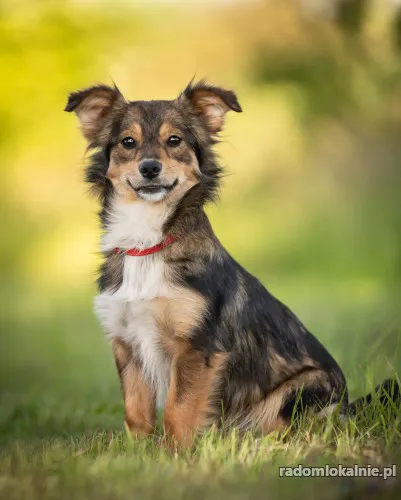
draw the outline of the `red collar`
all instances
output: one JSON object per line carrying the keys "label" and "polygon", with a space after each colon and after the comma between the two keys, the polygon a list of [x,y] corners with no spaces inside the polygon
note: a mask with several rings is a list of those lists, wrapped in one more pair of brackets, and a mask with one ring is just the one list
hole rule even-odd
{"label": "red collar", "polygon": [[177,239],[171,235],[167,235],[164,240],[160,243],[151,247],[143,249],[133,248],[126,250],[118,248],[114,248],[114,252],[119,254],[123,254],[131,256],[144,256],[158,252],[175,241]]}

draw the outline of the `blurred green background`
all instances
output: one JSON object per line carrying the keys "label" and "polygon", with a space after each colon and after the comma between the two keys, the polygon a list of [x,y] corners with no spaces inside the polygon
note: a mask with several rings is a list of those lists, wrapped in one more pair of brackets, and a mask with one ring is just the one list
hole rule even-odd
{"label": "blurred green background", "polygon": [[16,437],[22,434],[28,412],[46,413],[41,434],[70,424],[56,420],[60,409],[66,402],[79,401],[72,426],[85,428],[86,412],[106,414],[113,426],[121,414],[121,401],[110,349],[92,312],[99,231],[95,204],[82,181],[85,145],[74,117],[62,112],[68,92],[99,82],[116,82],[128,99],[174,98],[194,75],[236,90],[245,113],[229,117],[218,150],[227,171],[219,204],[207,209],[218,237],[237,260],[260,278],[270,291],[291,307],[336,357],[348,377],[352,396],[359,394],[370,384],[400,369],[401,281],[401,2],[373,0],[180,1],[153,1],[15,0],[0,2],[0,147],[2,178],[0,185],[1,244],[0,424],[14,425]]}

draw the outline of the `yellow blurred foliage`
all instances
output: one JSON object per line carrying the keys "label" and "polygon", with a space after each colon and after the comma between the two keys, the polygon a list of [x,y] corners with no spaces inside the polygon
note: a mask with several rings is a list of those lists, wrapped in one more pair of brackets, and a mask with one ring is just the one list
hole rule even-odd
{"label": "yellow blurred foliage", "polygon": [[[236,90],[245,113],[229,117],[219,150],[223,165],[228,165],[220,205],[208,209],[220,239],[240,260],[262,275],[278,273],[315,273],[325,277],[343,272],[350,280],[381,281],[401,273],[397,263],[400,253],[400,238],[394,235],[399,219],[388,219],[399,206],[393,191],[397,178],[391,156],[399,155],[395,132],[401,123],[400,68],[389,30],[394,23],[395,10],[377,1],[372,3],[356,33],[350,33],[336,19],[320,16],[307,8],[310,2],[281,1],[227,2],[107,2],[18,0],[1,6],[0,33],[2,78],[0,82],[0,149],[2,156],[2,214],[8,225],[10,237],[3,240],[2,266],[12,275],[48,290],[90,283],[97,263],[96,250],[99,231],[94,215],[97,203],[90,199],[82,182],[85,146],[73,117],[62,112],[69,91],[99,82],[115,82],[129,99],[174,98],[194,75]],[[387,181],[377,174],[378,163]],[[14,257],[12,270],[8,260],[11,253]]]}

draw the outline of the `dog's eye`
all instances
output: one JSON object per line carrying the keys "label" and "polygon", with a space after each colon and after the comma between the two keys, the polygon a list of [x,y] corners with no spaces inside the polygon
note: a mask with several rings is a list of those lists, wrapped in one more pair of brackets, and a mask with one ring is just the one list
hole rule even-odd
{"label": "dog's eye", "polygon": [[124,137],[126,138],[122,139],[121,143],[125,149],[132,149],[136,147],[136,141],[131,137]]}
{"label": "dog's eye", "polygon": [[172,147],[176,147],[180,145],[182,141],[183,140],[179,137],[175,135],[173,135],[169,137],[167,141],[168,146]]}

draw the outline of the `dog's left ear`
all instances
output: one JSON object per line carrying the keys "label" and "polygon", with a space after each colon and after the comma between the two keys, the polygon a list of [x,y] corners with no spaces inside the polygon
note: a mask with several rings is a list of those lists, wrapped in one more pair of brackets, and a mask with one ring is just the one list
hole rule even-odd
{"label": "dog's left ear", "polygon": [[112,110],[119,106],[123,105],[126,101],[117,87],[111,87],[104,85],[98,85],[87,89],[72,93],[69,96],[65,111],[70,112],[74,111],[78,117],[81,124],[82,133],[88,141],[90,145],[96,145],[99,139],[98,135],[104,126],[106,119]]}
{"label": "dog's left ear", "polygon": [[219,132],[223,128],[225,115],[227,111],[232,110],[236,112],[243,112],[236,95],[233,91],[209,85],[202,81],[195,84],[190,83],[184,91],[182,95],[189,100],[196,113],[204,118],[207,127],[210,133],[215,134]]}

